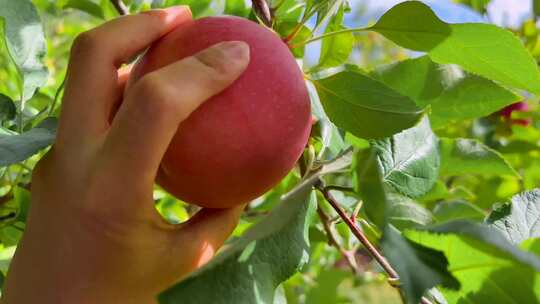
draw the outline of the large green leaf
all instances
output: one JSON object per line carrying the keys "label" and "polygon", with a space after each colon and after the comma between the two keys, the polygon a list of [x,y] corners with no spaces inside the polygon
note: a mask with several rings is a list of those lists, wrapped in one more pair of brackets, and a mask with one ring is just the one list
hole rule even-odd
{"label": "large green leaf", "polygon": [[384,186],[381,169],[378,163],[376,151],[371,147],[356,153],[352,167],[353,167],[353,174],[355,191],[359,194],[363,202],[363,208],[370,220],[380,227],[384,227],[388,215],[389,203]]}
{"label": "large green leaf", "polygon": [[424,118],[417,126],[413,127],[386,139],[373,141],[371,143],[376,152],[379,164],[381,166],[383,177],[383,181],[402,194],[412,197],[418,197],[428,192],[433,186],[438,176],[440,161],[437,138],[432,131],[428,119]]}
{"label": "large green leaf", "polygon": [[500,153],[488,147],[478,140],[459,138],[455,139],[449,138],[440,138],[441,167],[441,175],[479,174],[520,176],[503,157]]}
{"label": "large green leaf", "polygon": [[439,19],[428,6],[418,1],[408,1],[399,4],[390,9],[371,29],[378,32],[401,46],[414,50],[428,52],[431,59],[438,63],[445,64],[453,63],[459,65],[468,71],[516,88],[524,89],[540,95],[540,75],[534,59],[527,51],[519,39],[510,32],[490,24],[471,23],[461,24],[446,24]]}
{"label": "large green leaf", "polygon": [[206,265],[181,282],[159,295],[159,303],[215,303],[247,303],[273,303],[274,292],[278,285],[287,279],[307,261],[309,244],[308,237],[309,222],[315,203],[315,196],[311,189],[311,185],[303,185],[295,190],[268,216],[262,221],[246,232],[244,236],[237,240]]}
{"label": "large green leaf", "polygon": [[413,126],[419,121],[423,112],[411,99],[398,93],[380,82],[364,74],[352,67],[347,67],[342,71],[333,75],[323,78],[314,81],[324,108],[331,121],[341,128],[361,138],[376,139],[387,137]]}
{"label": "large green leaf", "polygon": [[48,72],[43,62],[47,50],[43,27],[37,11],[33,4],[30,0],[0,0],[0,21],[4,20],[4,32],[7,48],[10,55],[17,67],[23,81],[21,101],[21,108],[24,108],[24,103],[33,96],[37,88],[41,87],[47,82]]}
{"label": "large green leaf", "polygon": [[456,201],[444,201],[437,204],[433,210],[433,214],[437,222],[446,222],[461,219],[466,219],[479,222],[483,221],[486,216],[485,212],[480,208],[470,203],[465,201],[458,200]]}
{"label": "large green leaf", "polygon": [[540,290],[534,290],[535,275],[537,281],[540,268],[540,260],[532,254],[521,250],[513,246],[496,230],[484,225],[463,221],[455,221],[431,228],[427,231],[417,231],[409,230],[404,233],[408,238],[425,246],[444,252],[449,264],[449,271],[461,282],[461,289],[457,291],[442,289],[449,303],[537,303]]}
{"label": "large green leaf", "polygon": [[337,155],[348,147],[344,140],[338,129],[329,119],[325,112],[321,103],[315,87],[311,82],[306,82],[311,101],[312,113],[317,119],[317,123],[319,126],[322,139],[322,147],[320,151],[320,158],[325,158],[328,156],[332,157]]}
{"label": "large green leaf", "polygon": [[446,288],[459,289],[460,284],[456,279],[448,270],[448,260],[442,252],[427,247],[411,241],[403,237],[401,234],[391,227],[386,227],[381,243],[381,247],[386,258],[395,269],[399,276],[401,286],[407,303],[414,304],[419,303],[421,298],[426,291],[440,284]]}
{"label": "large green leaf", "polygon": [[441,95],[445,88],[446,84],[453,81],[455,77],[455,73],[448,72],[439,65],[435,63],[427,56],[422,56],[417,58],[404,60],[399,62],[377,67],[371,74],[375,78],[381,81],[393,89],[402,94],[411,98],[418,106],[423,107],[427,106]]}
{"label": "large green leaf", "polygon": [[397,193],[391,193],[387,193],[387,198],[389,207],[388,214],[388,222],[400,230],[428,225],[433,222],[433,216],[430,211],[420,205],[410,198]]}
{"label": "large green leaf", "polygon": [[531,191],[525,192],[517,195],[512,198],[510,203],[500,206],[492,212],[487,220],[488,223],[503,233],[509,241],[515,244],[519,244],[530,238],[540,237],[540,189],[536,189]]}
{"label": "large green leaf", "polygon": [[521,99],[521,97],[487,79],[477,76],[468,74],[456,81],[445,89],[441,96],[430,103],[431,107],[431,113],[430,118],[435,129],[443,127],[449,123],[469,119],[477,118],[489,115]]}
{"label": "large green leaf", "polygon": [[395,6],[386,12],[371,29],[385,36],[385,37],[403,47],[414,50],[428,52],[445,41],[451,34],[452,30],[450,26],[439,19],[429,7],[421,2],[417,1],[406,1]]}
{"label": "large green leaf", "polygon": [[508,90],[487,79],[466,73],[454,65],[441,65],[434,63],[427,55],[418,58],[405,60],[394,64],[383,66],[375,70],[372,75],[390,87],[414,100],[418,106],[423,107],[430,105],[429,115],[433,127],[440,128],[449,123],[458,121],[486,116],[495,112],[508,105],[517,101],[521,98]]}
{"label": "large green leaf", "polygon": [[38,152],[40,150],[52,144],[55,138],[57,124],[57,120],[54,118],[48,118],[36,127],[25,133],[18,135],[6,135],[0,134],[0,167],[10,165],[24,160]]}

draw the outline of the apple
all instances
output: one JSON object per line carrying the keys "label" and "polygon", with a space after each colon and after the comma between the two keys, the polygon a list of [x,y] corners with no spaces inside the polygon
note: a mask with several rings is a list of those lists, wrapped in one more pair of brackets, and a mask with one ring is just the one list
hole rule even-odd
{"label": "apple", "polygon": [[[163,188],[181,200],[207,208],[226,208],[246,203],[258,197],[273,187],[292,169],[302,153],[308,140],[312,122],[309,96],[303,75],[288,47],[276,33],[254,22],[239,17],[224,16],[202,18],[180,26],[154,44],[135,66],[129,83],[134,83],[144,75],[223,41],[244,41],[250,45],[251,60],[245,72],[230,87],[207,101],[181,123],[162,161],[156,180]],[[177,96],[180,103],[183,96]]]}

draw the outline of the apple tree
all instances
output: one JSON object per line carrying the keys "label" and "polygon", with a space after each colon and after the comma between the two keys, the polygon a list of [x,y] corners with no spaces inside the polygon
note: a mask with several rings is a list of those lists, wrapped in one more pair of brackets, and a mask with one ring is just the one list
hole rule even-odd
{"label": "apple tree", "polygon": [[[314,122],[308,144],[294,169],[270,191],[250,202],[233,236],[213,260],[159,295],[159,303],[520,303],[540,303],[540,188],[540,117],[538,113],[540,40],[537,18],[540,14],[540,1],[531,1],[531,14],[519,27],[505,28],[489,23],[489,0],[455,1],[484,17],[485,23],[447,23],[428,5],[419,1],[403,1],[373,19],[368,1],[348,0],[0,0],[0,197],[0,285],[4,280],[11,257],[23,232],[31,197],[31,176],[34,165],[54,142],[70,47],[76,35],[115,17],[151,9],[181,4],[190,5],[195,17],[233,15],[252,20],[278,35],[297,60],[309,92]],[[155,207],[166,220],[179,225],[199,209],[178,199],[156,186],[154,193]],[[350,26],[357,20],[369,18],[362,26]]]}

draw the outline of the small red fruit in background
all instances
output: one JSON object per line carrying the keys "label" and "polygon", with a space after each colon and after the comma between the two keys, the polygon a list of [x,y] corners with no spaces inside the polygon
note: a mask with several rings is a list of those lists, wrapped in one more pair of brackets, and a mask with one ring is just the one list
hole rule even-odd
{"label": "small red fruit in background", "polygon": [[[292,169],[302,153],[309,137],[312,121],[309,96],[302,73],[286,44],[273,32],[249,20],[235,17],[206,17],[183,25],[171,32],[150,48],[146,55],[138,62],[132,73],[131,83],[152,71],[191,55],[222,41],[245,41],[250,45],[251,61],[243,75],[226,90],[208,100],[181,124],[162,161],[157,181],[164,189],[186,202],[209,208],[224,208],[246,203],[272,188]],[[183,96],[177,96],[180,103]]]}
{"label": "small red fruit in background", "polygon": [[514,119],[512,119],[512,113],[515,112],[528,112],[529,110],[529,106],[527,102],[523,101],[509,105],[499,111],[500,116],[506,121],[513,125],[529,126],[532,123],[532,119],[528,118]]}

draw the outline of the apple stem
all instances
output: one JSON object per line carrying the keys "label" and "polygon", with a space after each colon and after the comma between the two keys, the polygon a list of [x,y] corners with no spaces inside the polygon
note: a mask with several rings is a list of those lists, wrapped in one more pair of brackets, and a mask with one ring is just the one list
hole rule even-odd
{"label": "apple stem", "polygon": [[252,0],[252,6],[256,14],[263,22],[266,26],[271,27],[273,22],[273,14],[266,0]]}

